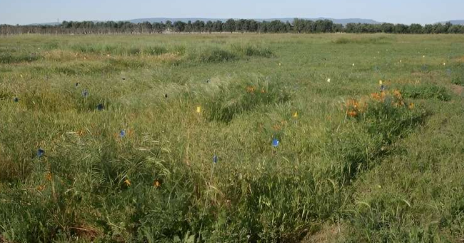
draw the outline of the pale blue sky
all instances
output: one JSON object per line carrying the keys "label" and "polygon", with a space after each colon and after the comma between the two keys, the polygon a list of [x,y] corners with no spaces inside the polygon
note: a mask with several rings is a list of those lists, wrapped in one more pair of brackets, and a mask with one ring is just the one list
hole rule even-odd
{"label": "pale blue sky", "polygon": [[419,23],[423,24],[449,20],[464,19],[464,0],[317,0],[236,0],[232,1],[219,0],[111,0],[0,0],[0,24],[23,24],[53,22],[67,20],[126,20],[138,18],[161,17],[194,17],[217,18],[269,18],[292,17],[304,17],[313,18],[317,17],[340,18],[368,18],[383,22],[402,23]]}

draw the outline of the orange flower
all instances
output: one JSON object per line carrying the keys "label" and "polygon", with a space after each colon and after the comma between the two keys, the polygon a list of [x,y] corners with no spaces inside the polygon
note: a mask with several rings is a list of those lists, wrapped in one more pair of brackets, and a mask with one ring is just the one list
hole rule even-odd
{"label": "orange flower", "polygon": [[246,89],[248,93],[253,93],[255,89],[253,86],[248,86]]}
{"label": "orange flower", "polygon": [[159,188],[161,185],[161,183],[157,180],[154,181],[154,186],[155,188]]}
{"label": "orange flower", "polygon": [[357,116],[357,112],[355,111],[349,111],[348,110],[347,115],[351,117],[356,117]]}
{"label": "orange flower", "polygon": [[52,175],[49,171],[46,176],[45,175],[46,180],[51,181],[52,179]]}
{"label": "orange flower", "polygon": [[83,136],[85,134],[84,130],[80,130],[78,131],[77,132],[78,137],[79,136]]}
{"label": "orange flower", "polygon": [[378,101],[382,100],[382,98],[379,93],[372,93],[371,96],[371,98]]}
{"label": "orange flower", "polygon": [[397,98],[401,98],[402,96],[399,90],[394,90],[393,93]]}

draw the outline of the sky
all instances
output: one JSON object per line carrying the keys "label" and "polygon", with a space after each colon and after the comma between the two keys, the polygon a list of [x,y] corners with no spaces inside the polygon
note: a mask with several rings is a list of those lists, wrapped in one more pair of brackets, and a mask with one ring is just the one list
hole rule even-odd
{"label": "sky", "polygon": [[427,24],[450,20],[464,20],[464,0],[316,0],[170,0],[38,0],[0,0],[0,24],[19,24],[46,23],[59,21],[108,20],[127,20],[139,18],[165,17],[172,18],[289,18],[297,17],[302,18],[315,18],[319,17],[334,18],[358,18],[373,19],[380,22],[400,23],[409,24],[414,23]]}

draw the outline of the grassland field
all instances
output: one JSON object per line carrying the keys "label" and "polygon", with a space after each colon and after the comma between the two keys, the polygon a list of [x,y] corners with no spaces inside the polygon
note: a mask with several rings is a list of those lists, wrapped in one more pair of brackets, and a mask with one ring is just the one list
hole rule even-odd
{"label": "grassland field", "polygon": [[464,232],[464,35],[240,34],[132,35],[81,36],[25,35],[0,37],[0,242],[376,242],[463,242]]}

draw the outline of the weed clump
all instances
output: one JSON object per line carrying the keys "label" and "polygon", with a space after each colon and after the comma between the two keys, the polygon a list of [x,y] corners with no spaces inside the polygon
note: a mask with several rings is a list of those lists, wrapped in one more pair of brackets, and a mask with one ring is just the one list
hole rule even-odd
{"label": "weed clump", "polygon": [[451,100],[451,96],[447,90],[446,88],[431,84],[422,84],[418,85],[406,85],[401,88],[403,95],[406,98],[419,99],[437,99],[443,101],[447,101]]}
{"label": "weed clump", "polygon": [[349,183],[361,169],[366,168],[374,161],[387,152],[388,146],[405,134],[411,132],[414,127],[422,122],[426,115],[425,111],[416,108],[414,103],[408,103],[403,97],[400,91],[396,90],[392,92],[386,91],[378,93],[374,93],[369,97],[365,97],[361,99],[350,99],[345,102],[344,107],[347,119],[346,126],[336,128],[339,132],[333,132],[331,148],[335,150],[333,154],[337,155],[341,166],[338,177],[342,183]]}

